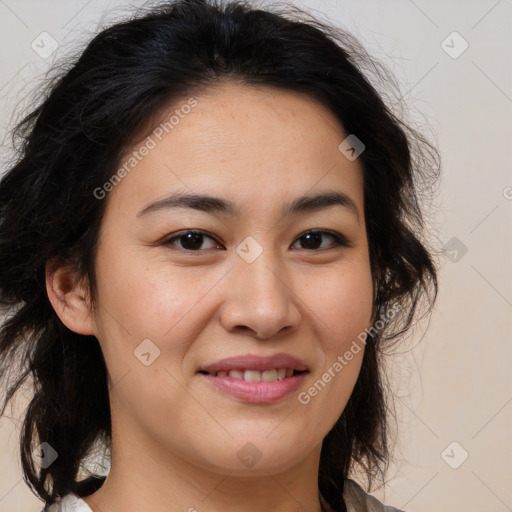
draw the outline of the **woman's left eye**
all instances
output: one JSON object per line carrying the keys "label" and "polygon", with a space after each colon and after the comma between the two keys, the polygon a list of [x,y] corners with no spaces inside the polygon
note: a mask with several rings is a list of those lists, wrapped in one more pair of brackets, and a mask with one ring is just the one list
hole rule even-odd
{"label": "woman's left eye", "polygon": [[[169,246],[170,245],[174,246],[176,241],[181,241],[181,247],[177,248],[190,252],[196,252],[200,251],[203,244],[204,239],[208,239],[212,242],[209,248],[219,247],[219,243],[204,232],[196,230],[189,230],[181,233],[165,241],[163,245]],[[331,246],[338,246],[351,247],[350,242],[341,234],[334,232],[322,230],[307,231],[296,240],[302,243],[302,249],[311,250],[327,248],[322,244],[322,240],[326,235],[335,241]]]}
{"label": "woman's left eye", "polygon": [[316,230],[314,231],[310,231],[300,236],[297,240],[299,241],[303,240],[305,245],[304,249],[311,250],[322,248],[322,249],[326,247],[322,245],[321,239],[326,235],[334,240],[334,247],[339,246],[350,247],[352,246],[348,240],[342,235],[338,233],[322,230]]}

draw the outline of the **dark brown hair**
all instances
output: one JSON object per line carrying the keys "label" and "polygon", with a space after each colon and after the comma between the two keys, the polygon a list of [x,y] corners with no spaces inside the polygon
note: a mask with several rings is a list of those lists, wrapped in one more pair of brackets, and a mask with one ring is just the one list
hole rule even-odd
{"label": "dark brown hair", "polygon": [[[369,478],[384,474],[389,458],[386,424],[389,407],[383,383],[382,358],[384,349],[404,335],[418,315],[417,307],[424,298],[430,312],[437,294],[436,264],[424,238],[425,224],[420,198],[427,197],[439,174],[439,155],[431,143],[396,114],[370,79],[388,87],[394,83],[386,68],[372,59],[352,35],[291,6],[282,11],[256,8],[248,1],[178,0],[164,3],[99,32],[75,61],[47,86],[43,100],[13,130],[18,158],[0,181],[0,305],[5,316],[0,332],[0,379],[6,383],[5,401],[1,413],[28,376],[33,379],[33,396],[25,413],[20,439],[22,467],[27,484],[47,503],[71,491],[85,497],[103,484],[103,479],[76,480],[81,463],[96,439],[112,439],[106,366],[97,340],[68,330],[58,318],[47,297],[44,272],[49,261],[72,263],[90,285],[91,295],[95,299],[95,252],[106,201],[96,199],[93,192],[113,175],[124,149],[154,115],[175,98],[192,95],[222,80],[302,92],[314,97],[334,113],[348,134],[355,134],[366,146],[360,157],[364,173],[364,198],[371,267],[376,293],[376,319],[386,326],[369,334],[360,374],[345,410],[322,443],[318,488],[336,510],[346,510],[341,495],[343,480],[356,463],[363,467]],[[47,468],[36,467],[31,451],[44,441],[58,452],[58,458]],[[401,312],[390,322],[387,312],[398,305]],[[17,377],[8,383],[11,371]]]}

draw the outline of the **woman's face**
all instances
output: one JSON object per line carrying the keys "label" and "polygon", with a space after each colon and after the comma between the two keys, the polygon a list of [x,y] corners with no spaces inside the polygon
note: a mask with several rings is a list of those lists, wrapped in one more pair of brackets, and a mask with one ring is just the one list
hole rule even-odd
{"label": "woman's face", "polygon": [[[165,123],[177,108],[178,112],[172,123],[160,128],[133,149],[141,160],[134,166],[127,156],[119,167],[126,165],[123,179],[108,193],[96,259],[98,302],[91,325],[103,351],[109,375],[114,445],[162,461],[170,458],[222,473],[229,471],[253,475],[287,470],[313,454],[319,456],[320,443],[343,411],[358,376],[363,355],[361,333],[371,325],[373,294],[364,216],[362,167],[359,161],[347,158],[338,147],[348,135],[333,115],[310,97],[274,89],[224,84],[188,102],[189,97],[161,117]],[[232,374],[206,375],[204,369],[227,358]],[[262,378],[270,380],[283,377],[283,368],[307,369],[304,373],[273,382],[249,382]],[[179,195],[211,196],[211,200],[174,199]],[[346,201],[303,200],[324,194]],[[337,245],[336,234],[347,239],[351,246]],[[185,234],[191,230],[201,230],[201,235]]]}

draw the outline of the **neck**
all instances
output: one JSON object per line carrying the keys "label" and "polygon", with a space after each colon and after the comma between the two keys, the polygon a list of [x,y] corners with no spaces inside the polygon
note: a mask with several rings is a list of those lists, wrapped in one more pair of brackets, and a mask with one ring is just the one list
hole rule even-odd
{"label": "neck", "polygon": [[242,509],[247,512],[323,512],[318,489],[318,474],[321,444],[305,458],[289,469],[276,473],[264,470],[247,475],[239,475],[237,471],[206,469],[190,463],[175,454],[164,452],[156,446],[142,446],[139,441],[119,446],[113,443],[110,472],[101,488],[83,499],[94,512],[129,512],[137,510],[150,510],[154,512],[238,512]]}

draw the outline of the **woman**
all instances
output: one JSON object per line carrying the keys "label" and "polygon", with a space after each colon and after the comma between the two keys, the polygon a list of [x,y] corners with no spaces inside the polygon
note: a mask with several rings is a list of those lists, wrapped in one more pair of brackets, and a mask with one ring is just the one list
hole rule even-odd
{"label": "woman", "polygon": [[[384,81],[389,78],[348,33],[325,25],[299,11],[259,10],[242,1],[218,5],[212,0],[176,0],[104,30],[93,39],[77,61],[52,84],[44,101],[18,126],[20,157],[0,182],[0,291],[6,317],[0,335],[3,380],[21,353],[18,379],[7,388],[4,407],[28,375],[34,378],[34,395],[26,412],[21,439],[21,457],[25,479],[50,511],[265,511],[358,511],[397,510],[379,503],[348,475],[359,466],[370,481],[384,474],[389,454],[386,425],[389,406],[382,380],[383,350],[408,330],[423,299],[431,310],[437,291],[436,269],[431,252],[422,240],[423,220],[418,198],[437,180],[438,166],[436,149],[392,113],[362,70],[373,68]],[[83,462],[99,440],[110,450],[109,476],[92,475],[83,480]]]}

